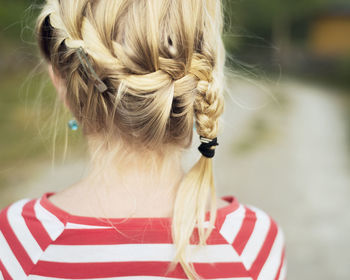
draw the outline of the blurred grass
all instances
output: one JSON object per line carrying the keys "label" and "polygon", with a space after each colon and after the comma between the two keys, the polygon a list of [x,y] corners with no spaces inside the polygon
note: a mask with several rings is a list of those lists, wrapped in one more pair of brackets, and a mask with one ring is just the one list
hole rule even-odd
{"label": "blurred grass", "polygon": [[344,117],[345,115],[345,121],[347,125],[347,141],[348,145],[347,146],[349,158],[350,158],[350,88],[347,93],[343,94],[343,107],[345,112]]}
{"label": "blurred grass", "polygon": [[72,153],[79,153],[84,149],[77,149],[78,146],[84,148],[80,131],[72,132],[67,130],[66,121],[71,115],[57,104],[56,95],[45,69],[39,66],[40,59],[35,41],[34,31],[35,19],[39,11],[39,5],[44,1],[40,0],[17,0],[15,1],[2,1],[0,12],[0,125],[1,129],[0,144],[0,189],[16,181],[27,178],[35,165],[62,158],[65,148],[66,133],[68,133],[68,144],[67,157]]}
{"label": "blurred grass", "polygon": [[280,117],[289,113],[290,107],[290,100],[286,96],[281,89],[271,89],[271,93],[277,101],[272,103],[268,106],[262,110],[257,111],[257,112],[248,123],[245,131],[235,142],[231,144],[231,151],[234,156],[243,156],[254,151],[258,149],[263,145],[267,143],[272,144],[280,137],[281,133],[278,129],[279,126],[275,124],[280,121],[280,119],[276,119],[276,115]]}
{"label": "blurred grass", "polygon": [[[55,93],[51,83],[48,83],[48,77],[44,74],[38,74],[34,75],[30,74],[31,69],[25,67],[19,71],[1,75],[0,80],[0,125],[1,129],[0,146],[0,188],[8,183],[12,176],[19,176],[18,172],[23,171],[17,167],[24,166],[28,167],[32,162],[43,162],[52,160],[54,156],[57,160],[63,156],[66,132],[66,121],[69,116],[57,102]],[[68,131],[69,140],[68,145],[68,149],[74,149],[81,146],[82,136],[80,132],[74,132]],[[55,136],[55,129],[57,133]]]}

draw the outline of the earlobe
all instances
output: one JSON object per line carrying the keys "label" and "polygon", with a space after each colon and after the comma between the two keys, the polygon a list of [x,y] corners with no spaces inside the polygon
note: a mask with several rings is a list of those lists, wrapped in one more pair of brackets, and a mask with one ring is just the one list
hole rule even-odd
{"label": "earlobe", "polygon": [[60,77],[56,74],[54,72],[51,63],[50,65],[49,63],[48,68],[49,75],[54,86],[57,92],[58,96],[63,103],[67,106],[65,95],[65,90],[63,82]]}
{"label": "earlobe", "polygon": [[51,64],[48,65],[48,70],[51,80],[57,91],[58,91],[59,86],[56,74],[54,72]]}

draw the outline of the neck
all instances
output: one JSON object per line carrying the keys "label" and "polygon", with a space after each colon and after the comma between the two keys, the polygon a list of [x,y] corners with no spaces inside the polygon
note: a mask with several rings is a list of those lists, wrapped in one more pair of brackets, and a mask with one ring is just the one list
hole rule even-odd
{"label": "neck", "polygon": [[[95,198],[100,201],[106,216],[116,215],[127,216],[171,216],[172,209],[179,184],[184,175],[184,172],[181,165],[181,151],[179,148],[175,149],[169,149],[165,152],[161,153],[151,152],[131,151],[124,147],[118,147],[105,151],[100,150],[100,152],[91,154],[91,166],[90,171],[86,177],[76,185],[84,194],[90,194]],[[90,151],[97,151],[91,145]]]}

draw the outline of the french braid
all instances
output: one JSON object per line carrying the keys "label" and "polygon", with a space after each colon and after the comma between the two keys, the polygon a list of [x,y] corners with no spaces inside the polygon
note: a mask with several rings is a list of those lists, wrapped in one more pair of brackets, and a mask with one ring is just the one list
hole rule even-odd
{"label": "french braid", "polygon": [[[224,108],[222,89],[223,68],[225,55],[221,36],[222,28],[222,13],[221,0],[102,0],[98,1],[84,0],[47,0],[37,22],[37,30],[39,46],[46,60],[52,65],[54,70],[65,82],[67,90],[66,97],[69,108],[82,127],[85,135],[89,136],[109,134],[116,137],[127,146],[153,150],[157,150],[168,145],[188,148],[191,144],[194,119],[198,135],[211,139],[216,137],[219,131],[219,120]],[[189,279],[200,279],[187,259],[186,250],[196,221],[198,222],[201,245],[210,233],[211,229],[205,232],[203,226],[207,195],[211,192],[211,207],[210,224],[213,225],[216,213],[215,196],[211,159],[202,156],[184,178],[177,193],[174,209],[172,232],[177,251],[173,264],[179,261]],[[100,93],[94,85],[94,80],[85,72],[77,53],[80,48],[84,51],[91,63],[92,68],[107,87],[106,92]]]}

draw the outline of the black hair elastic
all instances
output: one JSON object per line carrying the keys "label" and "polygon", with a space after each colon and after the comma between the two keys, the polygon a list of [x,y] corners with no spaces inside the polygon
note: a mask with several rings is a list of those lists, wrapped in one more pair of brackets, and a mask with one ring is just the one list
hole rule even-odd
{"label": "black hair elastic", "polygon": [[200,136],[201,145],[198,148],[202,155],[208,158],[213,158],[215,154],[215,149],[211,149],[211,147],[220,145],[217,142],[217,137],[213,139],[210,139]]}

